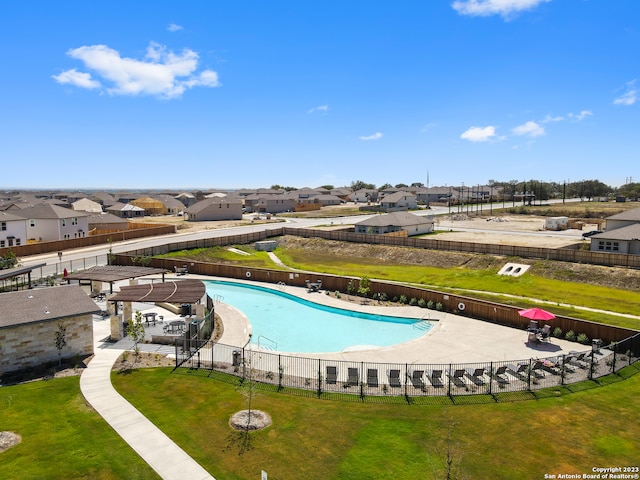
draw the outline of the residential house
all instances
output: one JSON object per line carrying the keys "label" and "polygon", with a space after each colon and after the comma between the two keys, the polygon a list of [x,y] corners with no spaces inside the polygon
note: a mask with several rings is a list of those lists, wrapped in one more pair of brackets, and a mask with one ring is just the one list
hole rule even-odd
{"label": "residential house", "polygon": [[83,198],[76,201],[71,204],[71,208],[76,211],[82,211],[92,213],[102,213],[102,206],[98,203],[88,198]]}
{"label": "residential house", "polygon": [[88,218],[88,223],[90,231],[93,235],[95,230],[100,231],[105,231],[103,230],[112,231],[112,230],[123,231],[128,230],[129,226],[129,222],[126,218],[122,218],[112,214],[102,212],[104,213],[91,214]]}
{"label": "residential house", "polygon": [[372,216],[371,218],[362,221],[355,224],[355,233],[380,234],[384,234],[402,231],[406,231],[408,236],[430,233],[434,231],[434,220],[432,216],[420,216],[407,212],[399,211],[386,214]]}
{"label": "residential house", "polygon": [[42,204],[12,211],[10,212],[27,219],[27,241],[37,242],[48,241],[53,241],[85,237],[88,232],[88,213],[76,211],[70,209],[48,204]]}
{"label": "residential house", "polygon": [[191,193],[187,192],[183,192],[179,194],[178,194],[175,198],[182,203],[184,207],[182,208],[187,208],[191,206],[196,203],[196,196]]}
{"label": "residential house", "polygon": [[117,203],[115,197],[109,193],[105,192],[96,192],[90,197],[96,202],[103,206],[109,206]]}
{"label": "residential house", "polygon": [[[17,371],[59,361],[66,358],[83,358],[93,354],[93,315],[101,311],[77,283],[70,285],[22,290],[12,292],[0,293],[0,365],[0,373]],[[59,352],[54,341],[62,326],[65,330],[66,344]]]}
{"label": "residential house", "polygon": [[387,195],[380,201],[380,207],[388,211],[395,210],[401,210],[416,209],[417,205],[416,196],[411,193],[403,191],[398,191],[398,192]]}
{"label": "residential house", "polygon": [[242,220],[242,201],[239,199],[232,199],[213,197],[198,202],[186,209],[185,213],[187,221],[207,221],[230,220]]}
{"label": "residential house", "polygon": [[640,208],[635,208],[606,218],[606,231],[590,236],[590,251],[601,252],[631,254],[637,255],[640,254]]}
{"label": "residential house", "polygon": [[163,203],[166,215],[177,215],[183,212],[185,208],[184,204],[176,198],[170,195],[163,194],[155,195],[151,197]]}
{"label": "residential house", "polygon": [[348,198],[355,203],[370,203],[368,202],[376,203],[378,200],[378,191],[373,189],[361,189],[352,193]]}
{"label": "residential house", "polygon": [[0,248],[7,247],[18,246],[27,244],[27,231],[26,227],[27,223],[25,218],[6,211],[0,211]]}
{"label": "residential house", "polygon": [[144,216],[145,212],[144,208],[139,207],[131,204],[123,204],[118,202],[110,206],[105,209],[107,212],[122,218],[140,218]]}

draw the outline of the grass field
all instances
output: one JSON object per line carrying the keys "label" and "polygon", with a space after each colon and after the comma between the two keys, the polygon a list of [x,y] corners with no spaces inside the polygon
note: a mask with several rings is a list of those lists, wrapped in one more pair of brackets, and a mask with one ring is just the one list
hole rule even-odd
{"label": "grass field", "polygon": [[[261,470],[267,471],[270,479],[439,479],[446,478],[446,462],[451,460],[451,479],[543,479],[545,474],[588,474],[594,466],[637,465],[640,448],[640,424],[635,420],[640,402],[640,376],[636,366],[630,366],[618,376],[602,377],[600,385],[590,382],[573,386],[574,394],[560,388],[537,392],[538,400],[493,402],[486,397],[483,404],[461,405],[454,404],[412,405],[398,403],[322,400],[256,389],[252,408],[270,413],[274,425],[249,435],[231,430],[227,422],[232,414],[247,407],[247,398],[239,391],[234,380],[208,377],[205,372],[182,369],[174,373],[168,368],[138,369],[127,375],[114,373],[112,378],[117,389],[159,427],[218,479],[259,479]],[[0,388],[0,426],[23,435],[21,443],[0,455],[0,479],[147,479],[158,478],[85,403],[79,390],[78,376]]]}

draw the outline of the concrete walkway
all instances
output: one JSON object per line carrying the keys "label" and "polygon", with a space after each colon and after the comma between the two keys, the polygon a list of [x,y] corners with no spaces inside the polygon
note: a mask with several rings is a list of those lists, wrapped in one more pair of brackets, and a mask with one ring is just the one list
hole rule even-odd
{"label": "concrete walkway", "polygon": [[123,351],[122,345],[108,345],[99,340],[108,336],[107,330],[108,321],[102,323],[94,322],[94,356],[80,378],[80,388],[85,398],[92,406],[111,426],[155,471],[161,478],[169,480],[215,480],[214,478],[119,394],[115,391],[110,378],[112,367]]}

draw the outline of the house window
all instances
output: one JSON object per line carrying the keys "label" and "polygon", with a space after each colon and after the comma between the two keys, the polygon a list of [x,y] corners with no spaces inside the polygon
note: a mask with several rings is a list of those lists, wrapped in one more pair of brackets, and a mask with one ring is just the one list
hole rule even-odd
{"label": "house window", "polygon": [[62,219],[61,222],[62,227],[65,227],[66,225],[66,219]]}
{"label": "house window", "polygon": [[600,250],[607,251],[619,251],[619,242],[605,241],[599,241],[598,245],[598,249]]}
{"label": "house window", "polygon": [[21,245],[21,241],[20,238],[16,238],[16,244],[17,246]]}
{"label": "house window", "polygon": [[6,222],[1,222],[0,226],[0,230],[5,231],[7,230],[7,226]]}
{"label": "house window", "polygon": [[6,246],[6,241],[4,240],[0,240],[0,248],[2,248]]}
{"label": "house window", "polygon": [[71,220],[71,225],[77,225],[78,222],[77,217],[73,217]]}
{"label": "house window", "polygon": [[30,227],[35,227],[35,219],[30,219],[29,222]]}

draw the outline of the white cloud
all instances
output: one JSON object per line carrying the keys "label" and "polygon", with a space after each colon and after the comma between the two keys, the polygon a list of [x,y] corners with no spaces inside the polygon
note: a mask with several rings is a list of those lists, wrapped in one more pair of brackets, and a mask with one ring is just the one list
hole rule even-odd
{"label": "white cloud", "polygon": [[535,8],[540,4],[552,1],[550,0],[457,0],[452,3],[452,8],[462,15],[479,16],[501,15],[504,18],[509,18],[523,11]]}
{"label": "white cloud", "polygon": [[329,106],[327,105],[319,105],[321,106],[314,107],[309,110],[308,111],[309,114],[313,113],[317,111],[323,112],[327,112],[329,110]]}
{"label": "white cloud", "polygon": [[614,99],[613,104],[615,105],[630,106],[636,103],[638,95],[638,92],[635,86],[636,80],[632,80],[626,84],[624,88],[625,92],[621,95]]}
{"label": "white cloud", "polygon": [[376,132],[375,134],[368,136],[362,136],[358,137],[359,139],[364,141],[373,140],[377,140],[383,137],[383,134],[380,132]]}
{"label": "white cloud", "polygon": [[430,122],[426,124],[420,129],[421,134],[422,133],[425,133],[432,129],[436,127],[438,125],[434,122]]}
{"label": "white cloud", "polygon": [[566,119],[562,116],[558,116],[552,117],[551,115],[547,115],[544,119],[539,122],[542,123],[552,123],[559,122],[564,120]]}
{"label": "white cloud", "polygon": [[[177,55],[163,46],[152,42],[147,49],[146,57],[140,60],[121,56],[119,52],[104,45],[85,46],[68,50],[67,55],[83,62],[85,66],[109,85],[107,92],[113,95],[151,95],[167,98],[176,98],[181,96],[186,89],[198,86],[209,87],[219,86],[218,76],[215,71],[205,70],[196,74],[199,58],[197,53],[188,49]],[[90,74],[78,72],[74,69],[64,73],[74,72],[75,77],[90,80]],[[74,82],[74,85],[84,88],[96,88],[96,83],[85,83]]]}
{"label": "white cloud", "polygon": [[460,135],[460,138],[466,140],[474,142],[485,142],[497,138],[494,126],[489,126],[485,127],[472,127],[467,130]]}
{"label": "white cloud", "polygon": [[88,89],[93,89],[101,87],[100,82],[92,79],[90,74],[88,73],[79,72],[75,69],[71,69],[63,72],[58,75],[54,75],[52,76],[58,83],[63,84],[68,84]]}
{"label": "white cloud", "polygon": [[579,114],[569,113],[567,116],[573,120],[577,121],[581,121],[588,117],[593,115],[592,111],[588,110],[582,110]]}
{"label": "white cloud", "polygon": [[168,31],[173,32],[179,31],[183,29],[184,28],[180,25],[173,23],[171,23],[167,28]]}
{"label": "white cloud", "polygon": [[512,131],[515,135],[520,136],[536,137],[541,136],[545,134],[544,128],[534,121],[529,121],[512,129]]}

